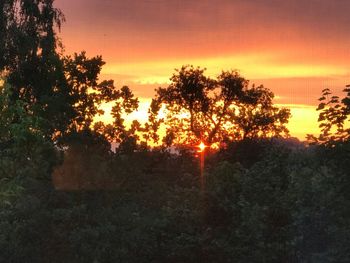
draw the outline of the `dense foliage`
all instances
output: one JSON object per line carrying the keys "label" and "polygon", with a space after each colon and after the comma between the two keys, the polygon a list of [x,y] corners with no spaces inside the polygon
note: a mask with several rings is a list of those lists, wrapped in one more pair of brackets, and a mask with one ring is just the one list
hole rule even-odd
{"label": "dense foliage", "polygon": [[166,88],[158,88],[156,98],[152,101],[151,116],[157,114],[164,104],[166,117],[163,120],[166,125],[167,131],[164,140],[167,145],[176,144],[195,143],[201,140],[210,145],[219,143],[226,140],[240,140],[250,138],[262,138],[288,135],[288,131],[285,126],[290,116],[290,111],[284,108],[280,109],[274,106],[272,101],[274,96],[270,90],[262,86],[256,86],[248,87],[249,81],[244,78],[236,71],[224,71],[214,80],[204,75],[205,70],[191,66],[184,66],[174,74],[171,79],[172,83]]}
{"label": "dense foliage", "polygon": [[[124,117],[138,108],[138,101],[128,87],[116,88],[112,80],[99,81],[99,74],[104,63],[100,56],[88,58],[84,52],[68,57],[58,53],[56,31],[62,20],[62,13],[54,8],[52,0],[0,0],[0,183],[0,262],[252,262],[325,262],[350,263],[350,179],[348,169],[350,158],[349,130],[346,122],[349,118],[349,88],[345,98],[331,97],[328,89],[324,91],[320,106],[320,125],[324,132],[309,145],[284,137],[290,111],[273,107],[273,93],[262,86],[248,88],[248,82],[236,72],[224,72],[215,80],[206,77],[200,68],[184,67],[175,73],[170,87],[158,89],[156,97],[151,104],[149,122],[143,125],[135,121],[128,127]],[[201,139],[211,144],[226,141],[218,150],[205,150],[205,169],[202,175],[196,150],[181,145],[175,152],[169,147],[176,139],[180,143]],[[93,123],[95,117],[102,112],[100,105],[104,102],[114,103],[112,114],[114,120],[113,124]],[[159,139],[156,132],[162,123],[167,125],[168,133],[162,146],[150,148],[146,142]],[[156,115],[165,104],[169,115],[163,120]],[[116,151],[111,151],[111,141],[117,143]],[[184,112],[185,118],[178,118]]]}
{"label": "dense foliage", "polygon": [[349,141],[350,137],[350,129],[349,125],[350,115],[350,85],[347,85],[343,92],[347,93],[344,98],[340,99],[339,96],[333,95],[331,90],[327,88],[322,91],[322,95],[319,99],[320,103],[317,109],[320,112],[318,121],[321,122],[319,126],[322,132],[320,136],[316,137],[312,135],[308,135],[308,139],[313,142],[324,144],[328,144],[328,145],[339,142],[344,142]]}
{"label": "dense foliage", "polygon": [[[70,180],[64,181],[66,191],[51,189],[49,182],[36,178],[29,173],[21,179],[3,179],[1,194],[1,261],[6,262],[17,262],[21,261],[42,262],[198,262],[349,262],[349,233],[350,217],[348,188],[350,184],[346,162],[350,159],[348,144],[333,148],[293,146],[282,141],[266,141],[257,159],[245,166],[235,161],[234,153],[224,149],[220,154],[208,155],[206,171],[206,188],[201,190],[199,180],[199,160],[186,154],[174,155],[162,150],[141,151],[131,154],[111,153],[99,143],[95,146],[90,141],[80,142],[80,150],[72,147],[71,154],[67,153],[65,161],[70,168],[62,166],[61,170]],[[79,190],[68,192],[69,186]],[[73,177],[80,174],[85,177]]]}

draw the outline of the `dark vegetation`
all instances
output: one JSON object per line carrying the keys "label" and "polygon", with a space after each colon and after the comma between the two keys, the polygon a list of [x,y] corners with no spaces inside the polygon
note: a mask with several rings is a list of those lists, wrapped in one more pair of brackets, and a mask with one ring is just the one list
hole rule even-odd
{"label": "dark vegetation", "polygon": [[[51,0],[1,0],[0,5],[0,68],[2,80],[0,92],[0,262],[338,262],[350,262],[350,181],[349,172],[350,150],[348,122],[350,107],[350,92],[347,87],[344,99],[333,96],[329,90],[324,90],[319,107],[322,133],[318,138],[310,134],[308,146],[290,138],[285,127],[290,115],[289,110],[276,108],[272,103],[273,93],[262,86],[248,86],[248,81],[234,71],[223,72],[216,80],[206,77],[203,69],[186,66],[175,72],[168,88],[159,88],[149,110],[149,120],[145,125],[135,121],[130,125],[125,125],[125,116],[137,109],[138,101],[128,87],[116,88],[112,80],[99,82],[98,76],[104,63],[101,57],[88,58],[85,53],[66,56],[60,53],[56,32],[62,21],[62,13],[54,8]],[[216,150],[206,150],[205,188],[200,187],[200,166],[195,147],[200,140],[217,146]],[[113,102],[114,124],[93,123],[94,116],[101,113],[99,105],[104,102]],[[161,139],[158,131],[161,125],[165,125],[167,132]],[[163,106],[167,117],[160,119],[157,114]],[[111,140],[119,145],[115,152],[111,151]],[[158,141],[159,147],[149,147]]]}

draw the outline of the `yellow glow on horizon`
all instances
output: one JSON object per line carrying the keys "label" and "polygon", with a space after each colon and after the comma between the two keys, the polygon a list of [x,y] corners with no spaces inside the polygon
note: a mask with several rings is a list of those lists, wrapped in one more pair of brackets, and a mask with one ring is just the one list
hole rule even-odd
{"label": "yellow glow on horizon", "polygon": [[152,84],[166,84],[164,83],[170,84],[170,79],[169,77],[159,76],[154,76],[150,77],[144,77],[139,79],[139,78],[134,80],[135,83],[143,85]]}
{"label": "yellow glow on horizon", "polygon": [[289,130],[292,137],[297,137],[299,140],[304,141],[307,134],[312,134],[316,136],[320,135],[320,130],[318,126],[318,118],[319,112],[316,111],[316,106],[292,104],[276,105],[276,106],[289,108],[291,111],[291,117],[287,126]]}
{"label": "yellow glow on horizon", "polygon": [[153,61],[148,61],[137,63],[107,64],[103,69],[102,74],[116,74],[127,75],[131,72],[138,72],[132,78],[132,82],[140,84],[161,84],[170,83],[170,78],[174,72],[174,68],[179,68],[183,65],[189,64],[196,66],[206,67],[208,76],[216,77],[223,70],[238,69],[245,78],[277,78],[300,77],[321,77],[335,75],[344,75],[348,73],[348,68],[340,66],[307,63],[293,64],[283,61],[276,55],[264,55],[232,55],[224,57],[199,58],[195,59],[184,59],[180,58],[177,60],[168,61],[163,60]]}
{"label": "yellow glow on horizon", "polygon": [[[151,102],[151,99],[145,98],[139,98],[139,107],[137,111],[130,113],[132,114],[121,116],[126,119],[125,120],[125,125],[130,125],[133,120],[138,120],[141,124],[147,122],[148,118],[148,109]],[[104,112],[104,114],[96,117],[94,122],[101,121],[108,124],[109,124],[113,123],[114,119],[111,115],[111,111],[113,106],[113,102],[109,103],[104,103],[101,107],[101,108]]]}
{"label": "yellow glow on horizon", "polygon": [[[317,136],[321,133],[317,123],[319,112],[316,111],[316,106],[305,105],[301,104],[274,104],[278,107],[283,107],[291,109],[291,117],[287,126],[289,130],[292,137],[297,137],[299,140],[304,141],[307,134],[313,134]],[[127,126],[130,125],[133,120],[137,120],[143,125],[148,119],[148,109],[152,98],[139,98],[140,101],[138,110],[127,116],[123,116],[125,119],[125,123]],[[111,115],[110,116],[110,111],[113,105],[110,102],[109,104],[105,104],[101,107],[105,112],[105,114],[97,117],[94,121],[102,121],[109,124],[113,123],[113,119]],[[160,132],[162,135],[165,131],[163,128]]]}

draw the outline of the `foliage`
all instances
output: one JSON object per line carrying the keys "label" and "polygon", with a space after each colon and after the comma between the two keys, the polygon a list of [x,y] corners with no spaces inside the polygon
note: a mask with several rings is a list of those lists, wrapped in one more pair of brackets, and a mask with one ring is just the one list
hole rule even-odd
{"label": "foliage", "polygon": [[45,140],[44,135],[39,128],[42,121],[39,117],[28,115],[25,109],[25,105],[22,101],[18,101],[14,104],[10,104],[10,99],[11,93],[9,85],[5,84],[0,90],[0,174],[0,178],[11,178],[25,176],[34,176],[48,179],[48,176],[52,170],[52,168],[57,162],[57,153],[53,147],[52,143]]}
{"label": "foliage", "polygon": [[[41,232],[36,231],[35,229],[42,229],[42,231],[48,231],[42,223],[48,218],[48,211],[42,210],[37,210],[38,205],[47,198],[47,193],[51,188],[50,177],[54,166],[58,164],[59,160],[59,155],[53,144],[45,139],[45,135],[40,129],[41,118],[30,114],[26,111],[26,104],[22,101],[11,102],[11,87],[5,82],[4,86],[0,88],[0,206],[0,249],[2,252],[0,258],[0,262],[36,261],[34,257],[41,251],[40,241],[42,240]],[[27,246],[29,242],[33,246]]]}
{"label": "foliage", "polygon": [[48,139],[65,130],[72,116],[72,103],[67,84],[64,76],[62,60],[56,50],[59,45],[56,35],[56,29],[60,27],[63,17],[60,11],[53,7],[53,0],[5,0],[0,3],[1,12],[0,27],[2,45],[1,46],[0,72],[6,74],[8,83],[11,85],[11,101],[14,102],[21,100],[25,103],[26,109],[29,113],[42,118],[40,129]]}
{"label": "foliage", "polygon": [[[55,170],[74,177],[73,170],[83,175],[80,179],[83,184],[69,192],[53,189],[48,180],[41,179],[37,175],[50,175],[48,152],[39,151],[47,146],[35,124],[38,120],[16,105],[8,107],[6,89],[2,89],[1,104],[1,141],[19,157],[15,160],[3,150],[0,160],[2,164],[11,163],[13,168],[18,160],[22,160],[20,168],[9,170],[2,178],[0,186],[0,262],[109,262],[113,261],[132,262],[232,262],[233,257],[236,262],[348,262],[350,256],[348,252],[350,227],[349,196],[347,189],[350,185],[347,168],[349,159],[349,147],[345,143],[332,148],[317,146],[306,148],[288,141],[280,140],[241,142],[240,153],[228,148],[226,154],[220,153],[208,160],[206,170],[206,189],[200,188],[199,171],[199,160],[188,153],[172,154],[162,147],[151,151],[111,152],[108,143],[104,137],[88,129],[71,134],[63,165]],[[263,152],[258,158],[252,157],[246,165],[242,166],[234,155],[240,154],[247,145]],[[22,151],[14,144],[18,139],[21,144],[31,143],[38,151]],[[29,157],[38,160],[31,163],[24,161]],[[13,116],[22,116],[20,120],[13,121]]]}
{"label": "foliage", "polygon": [[[63,16],[54,6],[52,0],[0,0],[0,76],[5,76],[0,89],[0,262],[209,262],[330,262],[345,263],[350,261],[350,201],[348,164],[350,160],[349,131],[345,123],[349,115],[349,88],[345,98],[341,100],[325,89],[319,106],[322,134],[317,140],[320,144],[306,147],[299,142],[283,138],[288,132],[285,126],[290,114],[288,109],[279,109],[272,104],[273,93],[264,87],[249,87],[247,80],[234,71],[224,72],[215,80],[204,75],[205,70],[186,66],[176,71],[168,88],[159,88],[149,110],[151,119],[143,126],[135,121],[128,128],[124,117],[138,109],[138,100],[127,86],[117,90],[112,80],[99,82],[99,75],[104,62],[100,56],[88,58],[84,52],[65,57],[58,54],[55,29],[60,26]],[[192,143],[200,139],[212,144],[223,142],[219,152],[207,152],[204,171],[200,172],[200,160],[186,147],[179,148],[174,154],[168,146],[174,143]],[[111,113],[115,121],[110,125],[97,123],[92,127],[94,117],[102,112],[99,106],[104,102],[115,103]],[[164,139],[165,146],[149,148],[146,142],[159,139],[157,131],[163,122],[167,125],[167,134]],[[164,107],[168,116],[163,120],[157,115]],[[110,149],[111,140],[119,144],[116,151]],[[141,134],[146,143],[139,144]],[[200,185],[204,175],[206,184]]]}
{"label": "foliage", "polygon": [[87,53],[83,52],[79,54],[74,54],[74,57],[68,56],[64,58],[64,70],[68,85],[70,88],[75,114],[74,119],[72,117],[70,131],[77,131],[90,128],[94,117],[98,114],[103,114],[103,111],[99,107],[102,102],[110,102],[117,98],[119,94],[114,86],[113,80],[103,81],[98,84],[98,78],[102,68],[105,63],[100,55],[92,58],[85,57]]}
{"label": "foliage", "polygon": [[133,120],[129,128],[127,126],[124,118],[129,114],[138,109],[138,98],[135,98],[131,90],[127,86],[123,86],[121,89],[116,91],[115,96],[113,100],[114,105],[111,111],[111,115],[114,119],[113,123],[105,125],[103,122],[99,122],[94,125],[94,129],[98,132],[105,136],[108,140],[117,143],[119,143],[121,148],[131,148],[130,152],[131,151],[136,148],[136,143],[138,139],[137,131],[142,131],[141,124],[137,120]]}
{"label": "foliage", "polygon": [[266,137],[283,135],[287,135],[288,131],[285,126],[290,116],[289,110],[285,109],[279,109],[272,105],[273,93],[262,86],[248,88],[249,81],[239,75],[238,71],[224,71],[214,80],[204,75],[205,69],[195,68],[192,66],[184,66],[171,77],[172,83],[166,88],[158,88],[156,97],[152,103],[150,121],[156,125],[160,125],[155,117],[161,109],[161,105],[165,105],[166,117],[163,122],[166,124],[167,134],[165,140],[169,146],[173,142],[177,144],[192,143],[203,139],[208,144],[217,144],[225,140],[238,140],[248,138]]}
{"label": "foliage", "polygon": [[331,90],[327,88],[322,91],[322,95],[319,99],[320,103],[317,109],[320,112],[318,120],[322,132],[318,138],[312,135],[307,135],[310,142],[325,144],[332,144],[338,142],[344,142],[349,140],[350,136],[350,129],[348,124],[350,112],[350,89],[348,86],[343,91],[347,93],[344,98],[340,100],[339,96],[332,95]]}

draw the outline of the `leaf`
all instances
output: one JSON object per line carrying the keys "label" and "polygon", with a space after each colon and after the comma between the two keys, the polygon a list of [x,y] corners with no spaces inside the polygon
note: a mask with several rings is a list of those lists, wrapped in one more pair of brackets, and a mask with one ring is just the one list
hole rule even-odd
{"label": "leaf", "polygon": [[316,108],[317,111],[320,110],[324,109],[326,104],[324,103],[320,103],[318,106],[317,110]]}

